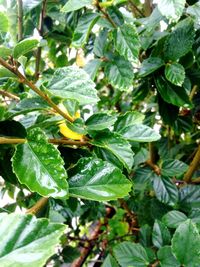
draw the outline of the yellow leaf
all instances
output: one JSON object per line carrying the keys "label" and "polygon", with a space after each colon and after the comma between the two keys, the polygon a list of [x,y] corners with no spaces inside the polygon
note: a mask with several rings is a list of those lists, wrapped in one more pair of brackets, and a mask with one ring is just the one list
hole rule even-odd
{"label": "yellow leaf", "polygon": [[58,125],[60,130],[60,133],[64,136],[71,139],[76,140],[81,140],[83,137],[83,135],[75,132],[68,128],[65,122],[63,122]]}

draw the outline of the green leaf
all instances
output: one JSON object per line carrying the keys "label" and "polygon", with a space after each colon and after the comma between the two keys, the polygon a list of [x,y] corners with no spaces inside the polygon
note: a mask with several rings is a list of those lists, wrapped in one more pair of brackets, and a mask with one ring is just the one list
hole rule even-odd
{"label": "green leaf", "polygon": [[170,246],[165,246],[161,248],[160,248],[158,252],[158,258],[160,262],[161,266],[162,267],[180,267],[180,263],[177,260],[173,254]]}
{"label": "green leaf", "polygon": [[84,68],[84,69],[89,75],[92,80],[94,80],[96,77],[98,71],[101,66],[102,62],[100,59],[94,59],[90,61],[89,61]]}
{"label": "green leaf", "polygon": [[73,99],[65,99],[62,103],[71,117],[76,117],[76,112],[77,112],[79,107],[78,102],[77,100]]}
{"label": "green leaf", "polygon": [[121,243],[114,247],[114,254],[121,267],[133,266],[142,267],[147,267],[149,264],[149,262],[147,254],[144,248],[139,244],[128,242],[127,241],[122,243]]}
{"label": "green leaf", "polygon": [[11,55],[12,54],[12,50],[9,48],[2,46],[0,46],[0,57],[6,58],[7,57]]}
{"label": "green leaf", "polygon": [[186,220],[188,221],[181,223],[177,229],[176,230],[172,239],[172,251],[180,263],[182,265],[188,267],[192,266],[194,267],[198,267],[200,262],[200,255],[199,251],[200,243],[200,236],[197,228],[194,223],[190,220]]}
{"label": "green leaf", "polygon": [[137,124],[133,125],[127,126],[118,132],[124,137],[124,138],[130,141],[141,142],[151,142],[159,140],[161,136],[159,134],[149,127],[145,125],[141,124]]}
{"label": "green leaf", "polygon": [[69,0],[63,7],[61,10],[63,12],[71,12],[82,8],[93,3],[92,2],[91,0]]}
{"label": "green leaf", "polygon": [[2,12],[0,12],[0,33],[6,33],[8,30],[9,24],[8,17]]}
{"label": "green leaf", "polygon": [[74,32],[72,43],[72,46],[76,48],[80,48],[84,46],[88,39],[90,32],[95,24],[99,18],[100,17],[98,13],[86,13],[79,19],[77,27]]}
{"label": "green leaf", "polygon": [[179,22],[176,26],[173,32],[169,35],[168,36],[165,42],[164,49],[164,55],[166,59],[166,60],[170,60],[175,61],[188,53],[191,49],[194,42],[195,33],[194,28],[194,24],[193,20],[189,17]]}
{"label": "green leaf", "polygon": [[165,63],[164,62],[161,58],[155,57],[150,57],[146,59],[142,62],[142,63],[139,73],[139,75],[140,77],[144,77],[154,72],[163,66],[164,66]]}
{"label": "green leaf", "polygon": [[13,54],[14,58],[16,58],[16,59],[25,54],[37,48],[37,47],[39,43],[40,42],[36,39],[32,38],[28,38],[26,39],[25,39],[20,42],[14,47]]}
{"label": "green leaf", "polygon": [[200,204],[200,185],[188,185],[181,188],[180,187],[179,194],[179,199],[181,207],[182,210],[187,211],[191,209],[192,208],[199,208]]}
{"label": "green leaf", "polygon": [[169,211],[168,213],[163,216],[162,221],[167,227],[172,228],[177,228],[179,225],[187,220],[187,216],[183,213],[177,210],[172,210],[174,211]]}
{"label": "green leaf", "polygon": [[182,86],[184,82],[185,78],[185,70],[183,66],[181,64],[177,63],[173,63],[171,64],[167,64],[165,68],[165,76],[169,82],[170,81],[173,85],[174,84],[178,86]]}
{"label": "green leaf", "polygon": [[200,20],[200,3],[199,1],[197,2],[193,5],[189,6],[186,10],[186,12],[192,16],[194,16],[198,24]]}
{"label": "green leaf", "polygon": [[1,66],[0,67],[0,78],[16,78],[16,75],[7,69]]}
{"label": "green leaf", "polygon": [[153,186],[156,196],[160,202],[173,206],[177,203],[178,199],[178,192],[177,188],[175,184],[173,184],[171,180],[165,177],[159,176],[154,174],[152,178]]}
{"label": "green leaf", "polygon": [[94,145],[105,149],[108,150],[114,154],[121,163],[130,171],[132,167],[133,163],[133,154],[134,154],[129,143],[119,135],[117,133],[107,132],[102,132],[95,136],[94,140],[91,143]]}
{"label": "green leaf", "polygon": [[129,111],[124,114],[119,116],[116,121],[114,127],[115,131],[119,131],[126,127],[127,126],[138,124],[142,123],[145,117],[145,115],[139,112],[135,111]]}
{"label": "green leaf", "polygon": [[108,33],[107,29],[104,29],[100,31],[98,36],[96,38],[94,43],[94,47],[93,50],[94,54],[98,56],[99,57],[103,57],[104,55],[104,53],[106,49],[106,42],[108,34]]}
{"label": "green leaf", "polygon": [[43,132],[39,128],[35,128],[30,130],[28,134],[26,143],[17,145],[16,150],[12,159],[13,170],[21,183],[26,185],[31,191],[36,192],[43,196],[51,196],[55,198],[66,198],[68,194],[67,174],[63,166],[64,163],[57,149],[53,145],[48,143],[47,139]]}
{"label": "green leaf", "polygon": [[181,16],[183,12],[185,6],[186,0],[161,0],[163,1],[158,1],[158,8],[161,14],[169,19],[178,20]]}
{"label": "green leaf", "polygon": [[0,250],[0,266],[5,267],[13,266],[18,267],[40,267],[44,266],[49,257],[55,253],[55,248],[59,243],[59,239],[65,230],[65,226],[61,224],[55,224],[51,223],[46,219],[37,219],[31,215],[11,214],[9,215],[5,214],[0,217],[0,235],[1,239]]}
{"label": "green leaf", "polygon": [[42,3],[42,0],[23,0],[23,11],[26,13],[30,11],[35,8]]}
{"label": "green leaf", "polygon": [[192,105],[186,92],[184,88],[183,87],[181,88],[177,86],[171,84],[163,77],[161,76],[156,79],[155,78],[156,87],[160,94],[163,99],[168,103],[172,104],[176,106],[186,106],[191,107],[191,105]]}
{"label": "green leaf", "polygon": [[126,196],[131,189],[131,183],[121,172],[118,168],[109,163],[96,158],[81,158],[75,166],[75,167],[69,170],[69,191],[71,196],[76,197],[99,201],[114,200]]}
{"label": "green leaf", "polygon": [[186,172],[188,168],[188,165],[183,162],[176,159],[167,159],[162,163],[161,174],[164,176],[174,177],[175,176],[180,176]]}
{"label": "green leaf", "polygon": [[105,69],[105,74],[108,80],[111,84],[113,86],[122,91],[128,90],[131,87],[134,75],[132,66],[130,62],[126,60],[122,57],[117,56],[110,61],[111,62],[106,62]]}
{"label": "green leaf", "polygon": [[76,100],[79,101],[80,105],[83,105],[90,104],[98,102],[97,92],[95,88],[95,85],[91,79],[90,81],[89,75],[83,70],[75,66],[69,66],[71,67],[66,67],[60,68],[55,71],[53,76],[48,85],[50,92],[56,96],[58,96],[64,98],[71,98]]}
{"label": "green leaf", "polygon": [[118,263],[117,262],[111,254],[108,254],[108,255],[104,261],[102,265],[102,267],[119,267]]}
{"label": "green leaf", "polygon": [[160,221],[156,219],[153,227],[152,236],[152,240],[153,244],[155,247],[160,248],[166,245],[170,244],[171,238],[170,232],[169,231],[165,225]]}
{"label": "green leaf", "polygon": [[109,115],[106,113],[96,113],[89,117],[85,123],[87,127],[88,130],[93,131],[97,131],[102,130],[108,128],[114,124],[117,118],[115,117],[117,116]]}
{"label": "green leaf", "polygon": [[113,37],[114,35],[114,44],[116,49],[121,56],[124,56],[124,58],[130,61],[137,61],[138,59],[139,52],[140,48],[140,44],[138,35],[137,30],[135,26],[130,24],[123,24],[122,26],[114,30]]}

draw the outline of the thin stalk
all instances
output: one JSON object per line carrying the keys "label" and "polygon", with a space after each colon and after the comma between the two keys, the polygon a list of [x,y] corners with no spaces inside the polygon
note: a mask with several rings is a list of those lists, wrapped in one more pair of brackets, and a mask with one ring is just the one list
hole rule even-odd
{"label": "thin stalk", "polygon": [[19,100],[20,102],[20,98],[17,96],[4,90],[0,90],[0,95],[1,95],[5,97],[7,97],[13,99],[18,102]]}
{"label": "thin stalk", "polygon": [[117,26],[113,20],[110,16],[104,9],[104,8],[101,7],[98,0],[96,0],[94,5],[96,6],[96,7],[104,16],[111,24],[114,28],[117,28]]}
{"label": "thin stalk", "polygon": [[17,0],[18,17],[18,41],[22,40],[23,38],[23,4],[22,0]]}
{"label": "thin stalk", "polygon": [[73,122],[73,120],[69,115],[64,112],[51,100],[46,93],[42,92],[39,88],[35,86],[35,84],[30,81],[21,73],[19,71],[16,67],[11,65],[4,60],[4,59],[0,57],[0,64],[13,73],[19,78],[21,82],[25,84],[30,88],[42,98],[59,114],[67,120],[71,122]]}
{"label": "thin stalk", "polygon": [[187,183],[190,183],[193,175],[194,173],[200,165],[200,145],[199,145],[194,157],[191,163],[190,164],[188,169],[184,176],[183,180]]}
{"label": "thin stalk", "polygon": [[133,1],[134,0],[129,0],[130,5],[135,9],[133,10],[135,10],[143,17],[145,17],[145,15],[137,6]]}
{"label": "thin stalk", "polygon": [[38,212],[42,210],[46,205],[48,202],[48,198],[42,197],[42,198],[38,200],[40,201],[37,201],[35,205],[26,211],[26,214],[34,214],[34,215],[38,214]]}
{"label": "thin stalk", "polygon": [[152,12],[152,0],[145,0],[144,7],[144,12],[146,17],[150,16]]}

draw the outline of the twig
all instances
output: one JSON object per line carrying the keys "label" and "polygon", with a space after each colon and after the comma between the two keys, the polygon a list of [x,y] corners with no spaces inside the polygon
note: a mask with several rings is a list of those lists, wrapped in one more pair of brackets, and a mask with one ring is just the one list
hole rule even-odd
{"label": "twig", "polygon": [[151,263],[150,267],[157,267],[158,266],[160,262],[157,260],[152,264]]}
{"label": "twig", "polygon": [[191,183],[198,184],[200,183],[200,177],[196,177],[198,178],[194,178],[191,182]]}
{"label": "twig", "polygon": [[49,98],[47,94],[43,92],[38,88],[35,85],[35,84],[30,81],[20,72],[19,71],[16,67],[11,65],[4,60],[0,56],[0,64],[13,73],[19,78],[21,82],[25,84],[29,87],[42,98],[58,113],[62,116],[67,120],[71,122],[73,122],[73,120],[69,115],[64,112]]}
{"label": "twig", "polygon": [[35,205],[26,211],[26,214],[34,214],[34,215],[36,214],[45,207],[48,202],[48,198],[43,197],[37,201]]}
{"label": "twig", "polygon": [[4,90],[0,90],[0,95],[1,95],[5,97],[7,97],[13,99],[18,102],[20,101],[20,98],[17,96]]}
{"label": "twig", "polygon": [[194,85],[189,96],[190,101],[192,101],[193,98],[196,93],[196,92],[198,88],[198,86],[196,85]]}
{"label": "twig", "polygon": [[[47,0],[44,0],[42,5],[42,9],[40,14],[38,30],[40,34],[41,37],[43,37],[44,29],[43,25],[45,14],[46,4]],[[40,63],[41,57],[42,47],[38,47],[36,54],[36,58],[35,73],[35,80],[37,81],[39,77],[40,73]]]}
{"label": "twig", "polygon": [[191,163],[190,164],[188,169],[184,176],[183,180],[187,183],[190,183],[193,175],[195,171],[196,171],[200,164],[200,145],[199,145],[194,157]]}
{"label": "twig", "polygon": [[143,17],[145,17],[145,14],[136,6],[138,5],[134,5],[136,4],[132,1],[134,0],[129,0],[130,5]]}
{"label": "twig", "polygon": [[117,28],[117,26],[113,20],[110,16],[100,5],[98,0],[96,0],[94,4],[96,7],[104,16],[111,24],[114,28]]}
{"label": "twig", "polygon": [[23,4],[22,0],[17,0],[18,16],[18,41],[22,40],[23,38]]}
{"label": "twig", "polygon": [[161,170],[160,169],[156,164],[152,163],[152,161],[151,160],[147,160],[145,163],[150,167],[151,167],[156,174],[159,175],[161,174]]}
{"label": "twig", "polygon": [[[85,141],[78,141],[70,140],[62,138],[63,139],[49,139],[48,142],[54,144],[61,145],[59,144],[68,145],[85,146],[90,146],[89,142]],[[27,140],[26,139],[16,138],[10,138],[0,137],[0,144],[21,144],[27,142]]]}
{"label": "twig", "polygon": [[152,0],[145,0],[144,7],[144,12],[146,17],[150,16],[152,12]]}
{"label": "twig", "polygon": [[153,142],[150,142],[149,145],[149,161],[153,164],[155,164],[155,148]]}
{"label": "twig", "polygon": [[126,202],[126,201],[123,200],[125,199],[118,199],[118,200],[120,204],[122,208],[123,207],[131,221],[131,230],[133,230],[134,232],[135,228],[134,226],[137,226],[138,222],[137,224],[136,214],[135,216],[134,212],[131,211]]}

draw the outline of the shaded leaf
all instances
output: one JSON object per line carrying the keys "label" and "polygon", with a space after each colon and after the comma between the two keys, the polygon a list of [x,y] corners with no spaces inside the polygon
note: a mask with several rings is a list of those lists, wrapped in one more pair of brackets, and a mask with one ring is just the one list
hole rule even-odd
{"label": "shaded leaf", "polygon": [[160,221],[159,220],[155,220],[153,227],[152,236],[152,241],[155,247],[160,248],[166,245],[170,244],[171,238],[170,232],[169,231],[165,225]]}
{"label": "shaded leaf", "polygon": [[98,101],[97,92],[95,89],[95,84],[90,79],[88,74],[83,70],[75,66],[71,66],[69,67],[65,67],[57,69],[54,74],[48,85],[48,89],[49,88],[51,93],[57,96],[64,98],[71,98],[77,100],[82,105],[88,104],[95,103]]}
{"label": "shaded leaf", "polygon": [[179,198],[180,204],[182,209],[186,211],[190,210],[192,208],[199,208],[200,204],[200,185],[188,185],[181,188],[180,187],[179,194]]}
{"label": "shaded leaf", "polygon": [[139,244],[128,242],[124,242],[114,247],[114,254],[121,267],[133,266],[142,267],[147,267],[149,264],[149,262],[147,254],[144,248]]}
{"label": "shaded leaf", "polygon": [[27,141],[26,143],[17,145],[16,150],[12,159],[13,170],[20,182],[21,183],[26,185],[32,192],[36,192],[43,196],[51,196],[55,198],[67,198],[68,194],[67,174],[63,166],[64,164],[59,152],[53,145],[48,143],[47,139],[43,132],[38,128],[34,128],[28,132]]}
{"label": "shaded leaf", "polygon": [[0,46],[0,57],[6,58],[7,57],[11,55],[12,54],[12,50],[11,49],[4,46]]}
{"label": "shaded leaf", "polygon": [[158,258],[160,262],[161,266],[162,267],[180,267],[180,263],[177,260],[173,254],[170,246],[163,246],[165,247],[161,247],[158,252]]}
{"label": "shaded leaf", "polygon": [[104,261],[102,265],[102,267],[118,267],[119,266],[117,262],[111,254],[108,254],[108,255]]}
{"label": "shaded leaf", "polygon": [[98,71],[101,66],[102,62],[100,59],[94,59],[90,61],[89,61],[84,68],[84,69],[89,75],[92,80],[95,80],[96,76]]}
{"label": "shaded leaf", "polygon": [[188,168],[188,165],[183,162],[176,159],[168,159],[164,161],[163,161],[161,170],[161,174],[165,176],[173,177],[175,176],[179,176],[185,173]]}
{"label": "shaded leaf", "polygon": [[23,55],[37,48],[37,47],[39,43],[40,42],[36,39],[32,38],[29,38],[25,39],[20,42],[14,47],[13,54],[14,58],[18,58]]}
{"label": "shaded leaf", "polygon": [[69,183],[69,191],[71,196],[100,201],[112,200],[126,196],[131,189],[131,183],[121,172],[118,168],[109,163],[96,158],[81,158],[75,166],[75,167],[69,170],[69,175],[70,177],[68,181]]}
{"label": "shaded leaf", "polygon": [[55,253],[55,246],[59,244],[59,239],[65,230],[65,226],[61,224],[55,224],[51,223],[46,219],[37,219],[31,215],[10,214],[1,216],[0,221],[0,235],[1,239],[0,250],[0,265],[6,267],[12,266],[19,267],[27,267],[44,266],[48,258]]}
{"label": "shaded leaf", "polygon": [[163,66],[164,66],[165,63],[164,62],[161,58],[155,57],[150,57],[146,59],[142,62],[142,63],[139,73],[139,75],[140,77],[144,77],[154,72]]}
{"label": "shaded leaf", "polygon": [[183,66],[181,64],[177,63],[173,63],[171,64],[167,64],[165,68],[165,76],[169,82],[170,81],[173,85],[174,84],[178,86],[182,86],[184,82],[185,78],[185,70]]}
{"label": "shaded leaf", "polygon": [[177,228],[181,223],[186,221],[187,220],[187,216],[183,213],[177,210],[172,210],[174,211],[169,211],[168,213],[163,216],[162,221],[167,227],[172,228]]}

